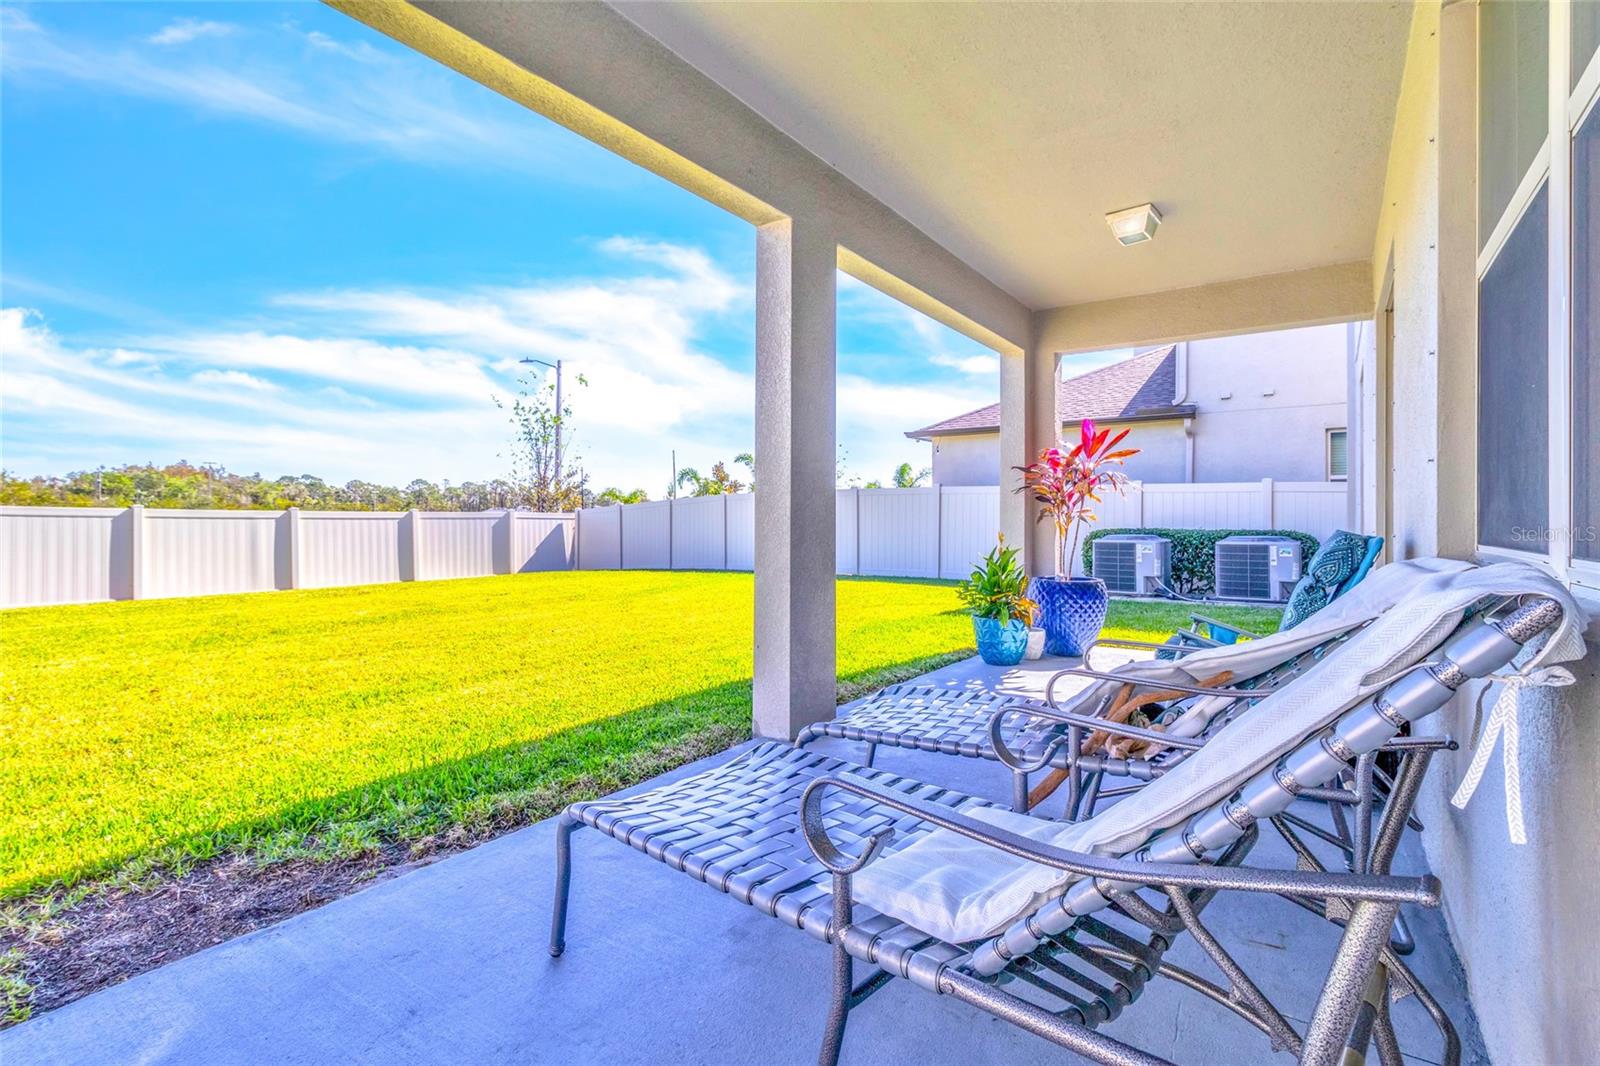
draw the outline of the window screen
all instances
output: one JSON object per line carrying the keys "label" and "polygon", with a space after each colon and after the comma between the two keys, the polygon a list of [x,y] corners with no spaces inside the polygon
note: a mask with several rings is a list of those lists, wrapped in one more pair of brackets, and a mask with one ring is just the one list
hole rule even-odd
{"label": "window screen", "polygon": [[1329,480],[1342,480],[1348,477],[1347,460],[1347,431],[1342,429],[1328,431],[1327,456],[1328,476]]}
{"label": "window screen", "polygon": [[1544,550],[1549,517],[1548,456],[1548,185],[1541,187],[1479,284],[1479,388],[1478,505],[1479,540],[1482,544],[1537,552]]}
{"label": "window screen", "polygon": [[1572,22],[1571,47],[1572,57],[1571,83],[1574,89],[1600,46],[1600,0],[1576,0],[1572,5]]}
{"label": "window screen", "polygon": [[1600,107],[1594,109],[1579,129],[1573,142],[1573,243],[1572,402],[1573,556],[1600,562],[1600,290],[1600,192]]}
{"label": "window screen", "polygon": [[1479,8],[1479,201],[1479,245],[1481,249],[1496,226],[1548,134],[1549,6],[1544,0],[1485,0]]}

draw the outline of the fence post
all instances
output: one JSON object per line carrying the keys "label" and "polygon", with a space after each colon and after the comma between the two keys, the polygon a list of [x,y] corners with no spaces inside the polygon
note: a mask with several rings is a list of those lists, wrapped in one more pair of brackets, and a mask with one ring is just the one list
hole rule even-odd
{"label": "fence post", "polygon": [[669,507],[668,514],[668,568],[669,572],[674,569],[674,534],[676,497],[669,497],[668,502]]}
{"label": "fence post", "polygon": [[728,542],[729,530],[728,507],[728,494],[722,494],[722,570],[726,572],[729,568],[729,553]]}
{"label": "fence post", "polygon": [[625,570],[625,550],[624,546],[625,538],[625,526],[624,519],[628,504],[617,504],[618,516],[617,522],[618,540],[618,563],[617,570]]}
{"label": "fence post", "polygon": [[507,507],[503,513],[501,521],[497,523],[499,530],[494,547],[493,572],[499,575],[508,575],[515,572],[514,560],[515,550],[515,512]]}
{"label": "fence post", "polygon": [[302,542],[301,513],[299,507],[291,505],[287,510],[287,543],[286,547],[287,561],[286,572],[288,589],[296,589],[300,587],[301,579],[301,554]]}
{"label": "fence post", "polygon": [[414,581],[419,579],[420,537],[420,512],[414,508],[407,511],[402,528],[399,546],[400,552],[399,576],[401,581]]}
{"label": "fence post", "polygon": [[853,571],[856,577],[862,574],[861,559],[861,488],[857,486],[852,489],[854,495],[853,504],[854,549],[853,554]]}
{"label": "fence post", "polygon": [[1132,482],[1132,488],[1137,504],[1137,528],[1146,528],[1145,502],[1144,495],[1144,481]]}
{"label": "fence post", "polygon": [[144,534],[144,505],[135,503],[129,507],[129,541],[130,561],[129,578],[130,598],[135,600],[142,599],[144,595]]}
{"label": "fence post", "polygon": [[942,509],[943,485],[933,485],[936,503],[935,514],[935,579],[943,578],[942,555],[943,532],[942,521]]}
{"label": "fence post", "polygon": [[585,510],[581,507],[572,513],[571,534],[571,541],[568,556],[569,569],[576,571],[581,569],[581,528],[583,521],[582,516]]}
{"label": "fence post", "polygon": [[1274,478],[1262,478],[1263,510],[1265,517],[1263,528],[1270,530],[1276,528],[1275,521],[1275,497]]}

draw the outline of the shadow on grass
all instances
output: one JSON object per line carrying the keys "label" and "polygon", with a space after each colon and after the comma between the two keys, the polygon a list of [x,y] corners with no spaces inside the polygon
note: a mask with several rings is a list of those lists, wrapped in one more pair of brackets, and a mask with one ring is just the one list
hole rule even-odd
{"label": "shadow on grass", "polygon": [[[397,843],[412,843],[421,849],[462,847],[556,814],[569,803],[601,796],[641,782],[751,738],[751,680],[747,678],[624,711],[535,740],[503,746],[378,779],[342,792],[307,799],[268,815],[181,837],[84,868],[58,871],[55,882],[37,881],[6,893],[10,899],[58,893],[80,883],[182,871],[194,863],[228,853],[243,853],[264,862],[301,858],[346,858]],[[970,656],[971,648],[910,659],[839,677],[838,704]]]}

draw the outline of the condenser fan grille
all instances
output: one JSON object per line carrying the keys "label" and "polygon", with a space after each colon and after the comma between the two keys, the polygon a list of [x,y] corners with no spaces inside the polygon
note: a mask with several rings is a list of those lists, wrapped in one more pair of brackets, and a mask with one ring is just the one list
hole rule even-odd
{"label": "condenser fan grille", "polygon": [[1219,597],[1235,599],[1274,599],[1271,565],[1273,548],[1270,544],[1232,544],[1224,542],[1218,544],[1216,550],[1216,592]]}

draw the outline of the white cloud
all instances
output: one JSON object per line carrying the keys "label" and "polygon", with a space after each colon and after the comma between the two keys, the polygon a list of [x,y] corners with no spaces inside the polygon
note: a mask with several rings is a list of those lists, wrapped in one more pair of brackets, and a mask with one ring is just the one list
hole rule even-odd
{"label": "white cloud", "polygon": [[[858,373],[840,373],[838,384],[838,434],[845,451],[846,479],[887,481],[897,465],[908,461],[917,471],[931,464],[930,445],[904,437],[908,430],[994,403],[998,395],[999,357],[988,349],[908,306],[847,275],[839,275],[840,318],[875,327],[892,338],[885,346],[894,363],[927,369],[910,383],[887,383]],[[959,378],[933,369],[958,372]]]}
{"label": "white cloud", "polygon": [[1063,357],[1060,361],[1060,377],[1064,380],[1081,376],[1125,360],[1137,353],[1138,349],[1115,349],[1098,352],[1082,353]]}
{"label": "white cloud", "polygon": [[183,44],[205,37],[218,37],[231,35],[238,28],[233,24],[207,20],[200,20],[189,18],[179,18],[169,24],[156,33],[146,38],[147,43],[164,46]]}
{"label": "white cloud", "polygon": [[72,83],[92,85],[99,91],[157,99],[212,115],[279,126],[324,140],[380,149],[403,158],[441,164],[515,169],[567,181],[592,181],[593,168],[575,165],[575,154],[596,150],[549,124],[507,110],[505,102],[421,55],[377,49],[363,42],[345,44],[322,33],[281,26],[278,37],[256,35],[248,52],[229,46],[230,24],[181,18],[147,39],[112,48],[91,39],[54,33],[11,9],[7,10],[0,69],[5,78],[42,88]]}
{"label": "white cloud", "polygon": [[999,371],[999,360],[997,355],[970,355],[966,356],[954,355],[943,352],[936,352],[929,356],[929,361],[936,365],[958,370],[966,374],[980,375],[984,374],[997,375]]}
{"label": "white cloud", "polygon": [[117,338],[115,346],[95,347],[58,338],[38,314],[15,306],[0,312],[0,349],[6,364],[6,466],[50,473],[77,464],[198,455],[240,469],[311,471],[336,480],[482,479],[506,472],[509,429],[491,397],[513,394],[522,356],[566,360],[565,384],[574,410],[575,445],[597,484],[641,485],[659,495],[668,479],[667,450],[678,447],[683,464],[705,466],[750,448],[753,437],[753,381],[706,352],[698,338],[706,326],[747,298],[745,289],[694,248],[616,240],[603,246],[624,262],[617,275],[528,286],[445,291],[355,290],[282,296],[271,305],[295,318],[269,327],[210,327]]}
{"label": "white cloud", "polygon": [[231,370],[204,370],[192,375],[189,380],[200,385],[212,385],[233,388],[240,388],[258,391],[277,391],[282,387],[268,380],[243,372]]}
{"label": "white cloud", "polygon": [[25,32],[38,30],[38,25],[23,10],[11,7],[0,7],[0,28],[10,32]]}
{"label": "white cloud", "polygon": [[[490,397],[512,395],[519,375],[532,369],[546,383],[551,372],[519,363],[523,357],[563,361],[576,445],[594,485],[664,491],[673,448],[681,465],[704,468],[753,447],[754,378],[720,359],[704,343],[710,327],[751,319],[750,291],[696,248],[613,237],[597,246],[618,261],[607,274],[526,285],[461,289],[352,289],[282,294],[267,300],[271,315],[245,326],[211,325],[120,336],[103,346],[57,337],[39,315],[13,306],[0,313],[0,350],[6,365],[6,466],[33,474],[121,461],[188,457],[266,473],[313,472],[333,480],[484,479],[507,471],[509,427]],[[886,480],[900,462],[928,465],[928,446],[904,438],[906,429],[994,402],[994,384],[973,371],[895,382],[876,380],[846,367],[837,381],[837,434],[847,457],[848,477]],[[927,350],[908,323],[903,347],[915,355]]]}

